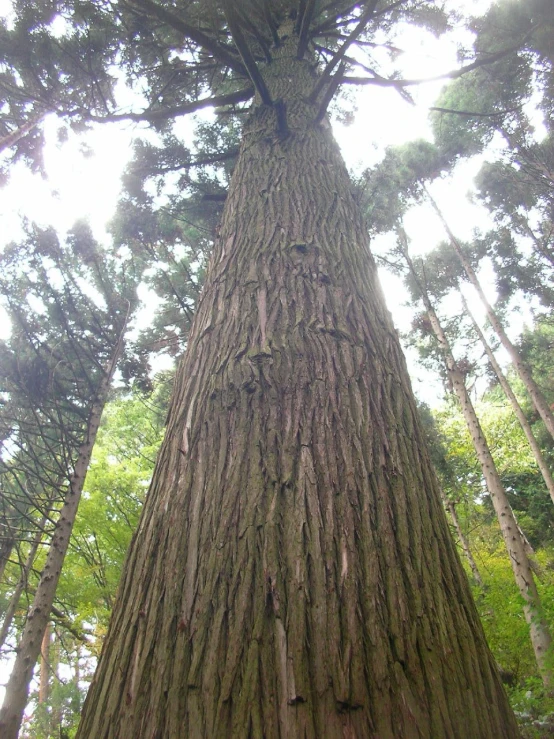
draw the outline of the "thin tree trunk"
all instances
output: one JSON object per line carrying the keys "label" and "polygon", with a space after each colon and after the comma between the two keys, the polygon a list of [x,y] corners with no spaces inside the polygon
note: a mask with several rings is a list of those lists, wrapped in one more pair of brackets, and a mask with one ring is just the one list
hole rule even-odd
{"label": "thin tree trunk", "polygon": [[484,334],[468,306],[464,296],[461,293],[464,309],[473,323],[475,330],[481,341],[491,365],[500,384],[503,390],[510,402],[517,418],[526,437],[552,500],[554,503],[554,482],[548,466],[531,428],[520,405],[491,348]]}
{"label": "thin tree trunk", "polygon": [[[519,734],[488,648],[446,520],[397,337],[380,290],[363,223],[343,161],[326,122],[315,124],[320,104],[307,101],[314,84],[312,65],[297,59],[293,27],[262,74],[273,99],[283,101],[281,108],[256,104],[245,130],[219,233],[184,358],[177,375],[165,436],[138,529],[132,542],[99,666],[88,694],[78,735],[82,739],[277,737],[296,739],[455,737],[461,739],[515,737]],[[279,123],[279,111],[286,110],[288,134]]]}
{"label": "thin tree trunk", "polygon": [[52,538],[42,573],[18,648],[16,660],[6,687],[5,697],[0,714],[0,736],[4,739],[17,739],[24,711],[28,698],[29,686],[40,650],[41,643],[50,615],[61,570],[68,546],[102,414],[109,393],[112,377],[123,348],[124,327],[99,386],[96,398],[91,408],[87,428],[86,438],[79,449],[76,463]]}
{"label": "thin tree trunk", "polygon": [[405,257],[411,273],[418,283],[427,314],[445,362],[448,377],[459,403],[468,428],[499,523],[518,589],[524,600],[524,613],[530,628],[530,635],[538,668],[545,685],[549,687],[552,683],[552,675],[548,657],[551,639],[548,627],[544,619],[540,600],[524,541],[510,505],[487,442],[467,390],[464,375],[458,368],[448,340],[430,300],[425,287],[420,281],[407,249],[407,241],[404,235]]}
{"label": "thin tree trunk", "polygon": [[533,378],[530,370],[522,359],[517,349],[509,339],[499,318],[487,299],[476,274],[434,199],[426,189],[427,198],[438,215],[449,237],[450,241],[469,280],[475,289],[486,310],[488,318],[502,344],[509,354],[518,374],[526,388],[536,409],[550,434],[554,439],[554,416],[551,411],[548,403]]}
{"label": "thin tree trunk", "polygon": [[44,528],[47,518],[43,517],[31,545],[26,561],[15,589],[8,604],[0,630],[0,649],[4,644],[7,637],[23,592],[27,586],[29,574],[36,556],[37,551],[44,533]]}
{"label": "thin tree trunk", "polygon": [[38,703],[43,704],[47,702],[49,695],[50,673],[50,655],[51,633],[50,623],[47,623],[43,636],[40,654],[40,673],[39,688]]}
{"label": "thin tree trunk", "polygon": [[32,117],[18,128],[6,135],[0,138],[0,153],[14,145],[36,127],[41,122],[46,113],[42,112]]}
{"label": "thin tree trunk", "polygon": [[474,558],[467,538],[461,526],[457,513],[455,503],[444,494],[442,490],[443,499],[448,509],[464,554],[468,563],[475,581],[483,588],[484,583],[477,565]]}
{"label": "thin tree trunk", "polygon": [[5,569],[9,561],[11,553],[13,549],[15,542],[12,538],[4,537],[0,543],[0,583],[2,580],[4,575]]}

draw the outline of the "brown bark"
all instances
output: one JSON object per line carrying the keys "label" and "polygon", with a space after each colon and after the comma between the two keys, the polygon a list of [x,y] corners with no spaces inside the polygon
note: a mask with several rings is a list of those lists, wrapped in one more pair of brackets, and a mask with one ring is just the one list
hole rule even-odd
{"label": "brown bark", "polygon": [[88,420],[86,438],[79,450],[75,466],[51,541],[46,560],[18,647],[17,656],[7,684],[4,700],[0,713],[0,736],[4,739],[17,739],[25,707],[28,699],[29,687],[35,665],[40,653],[42,639],[48,623],[63,562],[66,554],[84,483],[104,407],[107,400],[112,378],[123,347],[123,328],[119,339],[99,386]]}
{"label": "brown bark", "polygon": [[476,332],[482,343],[490,363],[499,382],[511,405],[529,444],[540,471],[552,500],[554,503],[554,482],[549,468],[531,428],[520,405],[491,348],[482,330],[471,312],[463,295],[462,296],[464,309],[470,318],[474,326]]}
{"label": "brown bark", "polygon": [[297,42],[292,39],[275,50],[273,63],[262,71],[272,99],[285,101],[289,134],[280,136],[276,109],[257,104],[246,126],[219,233],[185,357],[178,372],[165,438],[137,532],[133,539],[100,663],[84,707],[79,739],[278,737],[298,738],[517,737],[518,732],[484,637],[447,524],[421,430],[398,339],[382,297],[359,210],[351,194],[347,171],[327,124],[313,125],[320,105],[305,101],[314,83],[310,64],[296,59]]}
{"label": "brown bark", "polygon": [[517,349],[507,335],[501,322],[493,308],[488,301],[476,274],[444,217],[437,204],[426,189],[426,194],[429,201],[442,222],[450,241],[467,276],[477,293],[485,309],[490,323],[510,357],[519,376],[526,388],[536,409],[550,434],[554,439],[554,416],[551,411],[548,403],[533,378],[530,370],[522,359]]}
{"label": "brown bark", "polygon": [[458,368],[447,337],[442,327],[425,288],[421,283],[406,248],[405,255],[408,266],[414,277],[418,281],[426,311],[439,347],[443,356],[448,377],[459,403],[468,428],[497,517],[508,554],[517,587],[524,601],[524,613],[530,629],[530,636],[538,668],[545,685],[549,687],[552,683],[552,673],[548,658],[551,645],[551,636],[543,614],[540,600],[527,551],[526,543],[515,518],[488,445],[466,387],[464,374]]}

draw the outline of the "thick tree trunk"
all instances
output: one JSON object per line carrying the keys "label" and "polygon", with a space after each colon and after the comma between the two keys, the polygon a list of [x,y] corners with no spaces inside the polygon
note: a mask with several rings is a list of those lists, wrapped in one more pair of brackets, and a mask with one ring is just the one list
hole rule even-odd
{"label": "thick tree trunk", "polygon": [[123,348],[123,328],[118,343],[114,348],[112,356],[101,381],[88,420],[86,437],[78,452],[77,459],[68,487],[64,502],[61,508],[43,569],[18,647],[15,663],[6,686],[4,701],[0,713],[0,735],[2,739],[17,739],[25,707],[28,699],[29,687],[35,665],[40,654],[41,644],[49,619],[62,567],[69,543],[78,508],[87,470],[89,465],[103,410],[106,403],[114,372]]}
{"label": "thick tree trunk", "polygon": [[[488,445],[466,387],[464,375],[458,368],[447,337],[442,327],[424,286],[420,285],[423,302],[434,333],[444,359],[448,377],[459,403],[468,428],[497,517],[513,571],[515,582],[524,601],[524,613],[530,629],[530,636],[538,668],[546,687],[552,685],[552,674],[549,657],[551,638],[548,627],[544,619],[540,600],[527,551],[526,541],[519,527],[512,510]],[[419,279],[406,249],[405,257],[414,278]]]}
{"label": "thick tree trunk", "polygon": [[517,349],[507,335],[501,322],[493,308],[488,301],[475,272],[472,266],[466,257],[459,243],[450,228],[437,204],[426,189],[427,198],[438,215],[447,233],[452,246],[470,282],[475,289],[485,309],[490,323],[510,357],[519,376],[526,388],[536,409],[550,434],[554,439],[554,416],[540,389],[534,380],[531,371],[522,359]]}
{"label": "thick tree trunk", "polygon": [[480,586],[484,585],[483,580],[477,565],[473,556],[469,542],[463,530],[458,517],[454,501],[450,500],[443,492],[443,499],[448,509],[464,554],[471,570],[473,576],[475,580]]}
{"label": "thick tree trunk", "polygon": [[485,641],[448,528],[421,431],[398,339],[383,302],[360,213],[351,195],[347,171],[327,125],[313,124],[319,106],[304,102],[313,86],[311,65],[296,59],[296,44],[282,46],[264,75],[273,99],[285,100],[288,134],[274,107],[257,105],[246,127],[206,284],[175,386],[166,435],[137,533],[133,539],[102,657],[85,705],[78,737],[92,739],[273,737],[294,738],[517,737],[518,732]]}
{"label": "thick tree trunk", "polygon": [[523,431],[526,437],[552,500],[554,503],[554,481],[548,466],[537,441],[521,407],[490,346],[482,330],[471,312],[463,295],[462,296],[464,309],[470,318],[474,326],[476,332],[482,343],[490,363],[499,382],[511,405]]}

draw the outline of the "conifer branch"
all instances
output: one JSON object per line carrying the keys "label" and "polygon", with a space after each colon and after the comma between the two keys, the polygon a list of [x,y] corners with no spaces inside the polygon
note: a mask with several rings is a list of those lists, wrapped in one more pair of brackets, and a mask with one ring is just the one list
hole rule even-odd
{"label": "conifer branch", "polygon": [[343,78],[344,71],[346,67],[346,63],[343,61],[340,65],[338,70],[332,78],[326,90],[315,118],[315,122],[317,123],[321,122],[327,111],[327,109],[337,89]]}
{"label": "conifer branch", "polygon": [[229,0],[223,0],[223,5],[225,14],[233,39],[242,59],[243,63],[254,86],[264,104],[271,106],[273,103],[270,93],[262,76],[242,31],[234,6]]}
{"label": "conifer branch", "polygon": [[477,59],[471,63],[460,68],[427,78],[407,79],[395,79],[382,77],[373,72],[374,76],[369,78],[357,77],[344,77],[342,81],[346,84],[354,84],[359,85],[374,84],[380,86],[388,86],[400,88],[446,79],[456,79],[478,68],[492,64],[510,54],[518,51],[529,37],[536,29],[535,27],[525,35],[518,44],[511,46],[482,58]]}
{"label": "conifer branch", "polygon": [[151,0],[129,0],[128,4],[130,7],[139,8],[156,17],[188,38],[209,52],[222,63],[242,75],[246,73],[241,61],[235,57],[232,49],[221,44],[200,29],[191,25],[168,9],[159,5]]}
{"label": "conifer branch", "polygon": [[188,114],[207,107],[219,107],[249,100],[254,94],[254,88],[248,87],[243,89],[227,94],[205,98],[169,108],[154,110],[148,110],[138,113],[116,113],[103,116],[89,115],[88,119],[99,122],[112,122],[121,120],[142,121],[149,121],[154,122],[167,120],[176,116]]}
{"label": "conifer branch", "polygon": [[348,49],[364,31],[370,19],[374,12],[379,0],[370,0],[369,4],[361,15],[358,23],[351,33],[347,37],[345,41],[328,63],[324,70],[311,95],[311,100],[315,101],[320,93],[325,87],[330,80],[332,73],[335,68],[342,60]]}
{"label": "conifer branch", "polygon": [[302,4],[303,8],[303,12],[301,16],[299,15],[297,27],[299,32],[299,37],[297,53],[297,58],[302,59],[307,49],[309,38],[309,30],[315,7],[315,0],[303,0]]}

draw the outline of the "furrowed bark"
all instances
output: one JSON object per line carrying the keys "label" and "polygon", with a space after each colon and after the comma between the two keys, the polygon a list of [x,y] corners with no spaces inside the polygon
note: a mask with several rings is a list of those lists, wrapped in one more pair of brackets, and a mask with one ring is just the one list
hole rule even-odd
{"label": "furrowed bark", "polygon": [[319,106],[306,101],[315,84],[310,63],[298,59],[293,29],[274,51],[272,64],[261,68],[272,99],[285,101],[289,134],[282,135],[274,107],[256,105],[246,126],[219,233],[185,357],[179,369],[165,437],[137,532],[132,542],[100,663],[86,702],[78,737],[91,739],[274,737],[302,738],[517,737],[518,732],[485,640],[449,530],[425,445],[398,340],[379,287],[362,219],[351,193],[348,174],[327,124],[313,124]]}
{"label": "furrowed bark", "polygon": [[554,503],[554,481],[548,466],[537,441],[521,407],[488,342],[484,334],[468,306],[464,296],[462,295],[464,309],[470,318],[484,348],[490,363],[498,380],[500,385],[509,401],[528,442],[552,500]]}
{"label": "furrowed bark", "polygon": [[459,403],[473,443],[500,527],[511,565],[517,587],[524,601],[524,614],[530,630],[530,636],[537,665],[545,686],[552,686],[552,671],[550,666],[551,636],[543,612],[525,542],[510,505],[487,442],[465,384],[465,376],[458,368],[447,337],[442,327],[425,288],[418,279],[417,273],[406,249],[405,256],[408,266],[414,277],[418,281],[428,318],[444,359],[448,377]]}
{"label": "furrowed bark", "polygon": [[554,417],[546,400],[533,378],[530,370],[522,359],[517,349],[509,339],[499,318],[487,299],[476,274],[472,266],[466,257],[459,243],[450,228],[437,204],[426,188],[426,195],[430,203],[439,217],[448,235],[451,244],[470,282],[476,291],[485,309],[490,323],[510,357],[519,376],[526,388],[536,409],[550,434],[554,439]]}
{"label": "furrowed bark", "polygon": [[25,707],[28,699],[29,689],[35,665],[40,654],[42,640],[48,624],[62,565],[67,551],[96,437],[116,366],[123,348],[123,330],[99,386],[96,398],[89,415],[86,438],[79,450],[75,466],[50,544],[45,564],[25,625],[18,647],[15,663],[6,686],[6,691],[0,714],[0,736],[4,739],[17,739]]}

